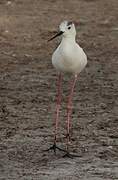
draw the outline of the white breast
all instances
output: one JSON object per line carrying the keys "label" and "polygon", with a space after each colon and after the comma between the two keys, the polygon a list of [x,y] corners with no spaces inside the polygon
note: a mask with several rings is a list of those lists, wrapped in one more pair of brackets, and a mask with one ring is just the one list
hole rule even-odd
{"label": "white breast", "polygon": [[52,63],[53,65],[58,71],[63,72],[67,72],[77,74],[79,74],[83,69],[86,65],[87,63],[87,59],[86,55],[81,47],[75,42],[69,42],[66,40],[67,41],[62,41],[61,43],[54,53],[53,52],[52,59]]}

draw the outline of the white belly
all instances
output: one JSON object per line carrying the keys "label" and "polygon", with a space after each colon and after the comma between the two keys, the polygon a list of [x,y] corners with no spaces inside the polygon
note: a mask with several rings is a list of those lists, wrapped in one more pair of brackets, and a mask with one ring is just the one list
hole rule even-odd
{"label": "white belly", "polygon": [[60,48],[60,45],[54,53],[52,57],[52,63],[55,68],[59,71],[62,72],[66,72],[71,73],[78,74],[83,70],[87,63],[87,59],[86,55],[83,50],[84,49],[80,48],[78,45],[73,49],[68,48],[64,49]]}

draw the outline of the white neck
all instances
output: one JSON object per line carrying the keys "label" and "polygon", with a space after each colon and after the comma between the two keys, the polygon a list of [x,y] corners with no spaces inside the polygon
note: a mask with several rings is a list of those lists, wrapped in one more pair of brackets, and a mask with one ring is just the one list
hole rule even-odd
{"label": "white neck", "polygon": [[71,35],[70,36],[68,35],[69,36],[64,36],[62,37],[62,41],[66,41],[75,42],[76,40],[75,41],[75,36]]}

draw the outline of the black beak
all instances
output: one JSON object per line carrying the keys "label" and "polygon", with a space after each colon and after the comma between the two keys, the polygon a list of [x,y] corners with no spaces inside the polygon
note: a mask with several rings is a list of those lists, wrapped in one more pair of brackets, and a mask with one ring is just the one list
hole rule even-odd
{"label": "black beak", "polygon": [[50,41],[59,36],[63,34],[65,32],[61,31],[59,32],[54,36],[50,39],[47,41]]}

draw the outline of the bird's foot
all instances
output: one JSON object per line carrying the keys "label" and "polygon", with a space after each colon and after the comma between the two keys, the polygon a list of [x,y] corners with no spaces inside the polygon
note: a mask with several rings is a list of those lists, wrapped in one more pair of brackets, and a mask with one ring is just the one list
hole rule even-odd
{"label": "bird's foot", "polygon": [[80,156],[79,155],[70,153],[67,151],[65,155],[63,155],[63,158],[67,158],[65,157],[69,158],[74,159],[72,158],[78,157],[82,157]]}
{"label": "bird's foot", "polygon": [[46,150],[43,151],[48,151],[53,150],[56,155],[56,149],[59,149],[57,150],[65,152],[67,151],[59,147],[54,143],[51,147]]}

